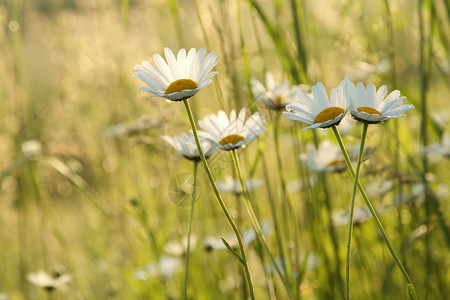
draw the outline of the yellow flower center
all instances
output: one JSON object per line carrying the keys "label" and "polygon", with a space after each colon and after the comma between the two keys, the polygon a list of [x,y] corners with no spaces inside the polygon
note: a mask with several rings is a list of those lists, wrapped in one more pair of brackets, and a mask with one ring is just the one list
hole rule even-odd
{"label": "yellow flower center", "polygon": [[276,102],[278,106],[282,106],[282,102],[286,99],[286,96],[277,96],[275,99]]}
{"label": "yellow flower center", "polygon": [[197,83],[190,79],[178,79],[171,83],[167,88],[165,92],[165,94],[169,94],[177,92],[180,92],[184,90],[191,89],[195,89],[198,87]]}
{"label": "yellow flower center", "polygon": [[227,136],[220,140],[219,143],[220,144],[223,146],[227,145],[228,144],[232,144],[234,145],[246,139],[243,136],[235,134],[233,134],[228,136]]}
{"label": "yellow flower center", "polygon": [[356,109],[360,112],[365,112],[371,114],[376,114],[380,116],[382,116],[382,113],[375,109],[370,107],[359,107]]}
{"label": "yellow flower center", "polygon": [[332,120],[341,114],[344,113],[344,109],[340,107],[329,107],[322,111],[315,117],[314,122],[315,123],[323,123],[327,121]]}
{"label": "yellow flower center", "polygon": [[341,165],[345,163],[345,161],[341,159],[338,159],[334,160],[328,163],[327,164],[328,167],[336,167]]}

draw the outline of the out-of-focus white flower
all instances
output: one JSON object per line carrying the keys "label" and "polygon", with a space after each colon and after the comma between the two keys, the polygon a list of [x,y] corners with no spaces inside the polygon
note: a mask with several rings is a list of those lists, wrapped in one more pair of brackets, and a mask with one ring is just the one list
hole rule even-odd
{"label": "out-of-focus white flower", "polygon": [[[183,256],[186,254],[188,241],[187,236],[184,236],[181,240],[181,242],[177,241],[172,241],[167,243],[164,247],[165,252],[173,256]],[[198,237],[193,234],[191,235],[190,248],[191,253],[195,247],[196,243],[197,245]]]}
{"label": "out-of-focus white flower", "polygon": [[[232,176],[227,175],[224,181],[218,181],[216,182],[218,189],[222,192],[233,193],[237,195],[243,194],[242,193],[242,189],[239,180],[233,180]],[[255,189],[263,184],[263,181],[259,179],[252,179],[244,182],[247,191],[249,191]]]}
{"label": "out-of-focus white flower", "polygon": [[266,85],[264,86],[261,82],[254,78],[251,78],[251,84],[252,92],[254,96],[256,101],[261,101],[265,104],[267,108],[278,111],[280,110],[284,110],[285,106],[294,100],[295,93],[305,93],[308,91],[308,87],[305,85],[298,85],[290,87],[289,81],[284,81],[281,83],[276,83],[273,74],[270,72],[266,72]]}
{"label": "out-of-focus white flower", "polygon": [[[366,207],[360,206],[354,208],[353,223],[356,226],[361,224],[371,219],[372,217],[371,213],[370,212]],[[349,215],[347,210],[340,210],[342,211],[333,212],[332,214],[332,218],[334,225],[339,226],[347,226],[349,222]],[[377,210],[378,213],[381,210]]]}
{"label": "out-of-focus white flower", "polygon": [[157,117],[150,115],[146,116],[141,116],[139,119],[123,123],[116,124],[108,128],[105,132],[105,137],[118,137],[126,135],[130,135],[152,128],[160,128],[164,121],[164,117]]}
{"label": "out-of-focus white flower", "polygon": [[137,270],[134,275],[136,279],[142,280],[146,280],[150,278],[158,277],[164,280],[168,279],[178,272],[182,263],[182,259],[178,257],[175,257],[167,255],[163,255],[157,262],[151,263]]}
{"label": "out-of-focus white flower", "polygon": [[289,192],[290,193],[294,193],[309,187],[314,186],[317,182],[317,177],[311,176],[307,178],[306,177],[306,182],[305,182],[301,179],[298,178],[290,181],[287,184],[287,189]]}
{"label": "out-of-focus white flower", "polygon": [[366,189],[367,192],[371,198],[381,198],[391,191],[392,191],[394,187],[394,183],[392,179],[386,178],[378,178],[371,181],[367,184]]}
{"label": "out-of-focus white flower", "polygon": [[368,81],[373,74],[386,74],[389,69],[391,68],[391,64],[389,58],[380,58],[376,64],[371,64],[367,62],[361,61],[356,61],[350,66],[344,66],[344,73],[348,75],[351,78],[353,78],[359,81]]}
{"label": "out-of-focus white flower", "polygon": [[212,82],[210,78],[219,72],[210,72],[217,63],[217,55],[214,51],[210,53],[203,59],[206,53],[206,49],[201,49],[197,52],[193,47],[187,54],[185,48],[178,51],[177,59],[169,48],[165,48],[164,51],[167,62],[158,54],[153,54],[153,59],[156,65],[152,64],[147,61],[143,61],[141,65],[134,66],[135,71],[133,75],[147,84],[151,88],[145,87],[140,87],[141,90],[149,92],[155,96],[162,97],[174,101],[180,101],[191,97]]}
{"label": "out-of-focus white flower", "polygon": [[35,285],[44,289],[48,291],[52,291],[58,289],[64,289],[65,285],[72,279],[72,276],[68,274],[63,274],[55,273],[52,275],[50,275],[44,271],[40,270],[35,273],[30,273],[27,277],[29,281]]}
{"label": "out-of-focus white flower", "polygon": [[[313,145],[309,144],[307,147],[307,152],[300,155],[300,159],[306,162],[307,166],[311,171],[324,172],[340,172],[346,170],[347,166],[343,155],[341,151],[339,146],[335,144],[328,140],[323,140],[319,145],[317,150]],[[355,146],[348,152],[351,161],[356,162],[359,151],[359,146]]]}
{"label": "out-of-focus white flower", "polygon": [[[224,244],[221,237],[213,236],[208,236],[204,238],[203,244],[206,251],[221,250],[225,250],[228,248]],[[249,228],[242,232],[242,241],[244,245],[247,245],[254,241],[257,237],[256,233],[253,228]],[[238,249],[238,242],[236,237],[234,234],[230,234],[225,237],[223,237],[228,244],[234,249]],[[263,235],[268,235],[272,228],[272,223],[266,220],[261,222],[261,230]]]}
{"label": "out-of-focus white flower", "polygon": [[246,110],[244,107],[237,116],[235,110],[231,110],[230,119],[223,110],[219,111],[217,115],[211,114],[198,122],[200,126],[207,133],[199,132],[199,136],[214,143],[220,150],[230,150],[242,147],[244,144],[254,140],[257,136],[265,131],[264,124],[264,116],[256,112],[252,115],[245,122]]}
{"label": "out-of-focus white flower", "polygon": [[21,144],[21,148],[22,152],[25,156],[36,156],[41,154],[42,152],[42,145],[40,141],[33,139],[34,140],[29,140],[25,141]]}
{"label": "out-of-focus white flower", "polygon": [[[172,137],[168,136],[161,136],[162,139],[168,143],[178,152],[186,158],[193,161],[199,161],[201,160],[199,152],[196,144],[195,139],[192,133],[188,134],[182,133],[180,137],[176,136]],[[208,158],[214,154],[217,150],[216,146],[210,141],[205,139],[201,139],[200,142],[204,156]],[[206,135],[206,132],[201,134]]]}
{"label": "out-of-focus white flower", "polygon": [[442,136],[441,143],[436,143],[427,147],[425,150],[427,154],[432,154],[442,156],[449,158],[450,158],[450,135],[448,132],[444,132]]}

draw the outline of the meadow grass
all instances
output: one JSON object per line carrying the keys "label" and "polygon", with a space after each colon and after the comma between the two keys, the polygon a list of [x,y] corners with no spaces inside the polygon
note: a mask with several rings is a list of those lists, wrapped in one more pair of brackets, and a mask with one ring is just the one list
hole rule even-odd
{"label": "meadow grass", "polygon": [[[265,114],[266,133],[233,154],[219,151],[208,160],[214,181],[230,175],[243,181],[260,177],[265,184],[244,194],[219,193],[242,237],[255,299],[343,299],[345,291],[348,223],[340,226],[335,213],[349,210],[355,185],[350,172],[322,172],[309,168],[308,161],[298,157],[327,139],[337,145],[333,130],[321,128],[300,132],[304,125],[293,121],[255,101],[250,84],[252,76],[263,82],[266,71],[272,71],[279,83],[286,78],[293,84],[323,82],[328,91],[344,78],[399,90],[416,109],[407,112],[405,117],[368,127],[359,177],[400,260],[410,276],[419,299],[445,299],[450,292],[449,146],[438,147],[449,128],[450,62],[449,3],[443,0],[326,1],[322,0],[148,1],[6,0],[0,3],[0,82],[0,157],[0,299],[244,299],[251,296],[235,235],[216,198],[203,165],[198,163],[195,211],[190,225],[192,191],[179,183],[194,173],[192,164],[163,142],[160,135],[178,135],[191,127],[182,103],[166,101],[137,89],[143,84],[133,77],[133,67],[169,46],[175,53],[181,48],[205,48],[218,54],[217,74],[211,84],[189,100],[194,121],[223,109],[226,113],[243,108]],[[407,282],[393,259],[373,218],[353,217],[349,286],[351,299],[408,299]],[[49,292],[31,283],[27,276],[40,270],[70,274],[72,278],[63,289]],[[363,125],[348,119],[350,125],[344,128],[344,121],[338,127],[347,151],[360,142]],[[186,250],[182,241],[192,231],[189,259],[189,272],[185,273]],[[355,208],[367,205],[360,192],[355,190]],[[218,238],[214,248],[204,244],[206,236]],[[256,234],[250,229],[267,221],[272,229],[257,228]],[[227,250],[219,238],[223,237],[233,250]]]}

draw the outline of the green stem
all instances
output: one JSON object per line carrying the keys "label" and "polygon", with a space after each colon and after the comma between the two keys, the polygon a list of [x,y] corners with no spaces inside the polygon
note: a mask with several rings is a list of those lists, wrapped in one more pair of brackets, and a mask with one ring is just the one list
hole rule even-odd
{"label": "green stem", "polygon": [[243,241],[240,233],[226,206],[218,189],[207,161],[202,150],[197,131],[193,116],[187,98],[183,101],[187,113],[194,137],[199,153],[200,157],[208,178],[213,189],[215,195],[224,214],[226,218],[233,230],[236,236],[239,246],[241,258],[243,262],[242,266],[244,269],[249,290],[251,299],[255,299],[254,293],[253,286],[244,249]]}
{"label": "green stem", "polygon": [[262,233],[261,227],[254,211],[251,203],[244,183],[239,161],[237,155],[236,149],[232,149],[232,154],[237,174],[239,179],[247,210],[251,220],[254,229],[259,239],[263,245],[267,253],[272,264],[283,283],[285,287],[288,294],[289,299],[293,299],[293,296],[287,281],[283,275],[274,258]]}
{"label": "green stem", "polygon": [[193,183],[192,196],[190,212],[189,219],[188,231],[187,240],[187,245],[185,261],[185,268],[184,289],[184,299],[188,299],[187,293],[188,279],[189,257],[190,257],[191,235],[193,217],[196,193],[197,174],[198,168],[198,162],[194,160]]}
{"label": "green stem", "polygon": [[350,265],[351,245],[353,226],[354,205],[355,203],[356,193],[359,177],[359,175],[362,158],[365,141],[368,127],[368,124],[364,124],[363,130],[361,138],[361,143],[359,151],[358,159],[352,192],[350,208],[349,215],[348,234],[347,238],[346,267],[346,282],[345,299],[350,300]]}
{"label": "green stem", "polygon": [[[416,292],[413,284],[406,270],[400,260],[389,240],[382,224],[373,206],[370,201],[366,192],[358,179],[357,181],[358,189],[362,195],[369,210],[373,218],[374,219],[383,239],[391,254],[393,258],[400,270],[403,276],[408,283],[408,293],[411,299],[415,299]],[[336,126],[334,125],[330,128],[332,128],[340,147],[343,154],[349,170],[353,178],[355,178],[355,171],[352,165],[347,152],[343,143],[342,139]]]}

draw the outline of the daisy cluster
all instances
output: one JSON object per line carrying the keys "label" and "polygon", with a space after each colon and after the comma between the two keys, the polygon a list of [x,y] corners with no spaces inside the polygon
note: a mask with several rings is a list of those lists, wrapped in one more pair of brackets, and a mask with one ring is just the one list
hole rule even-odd
{"label": "daisy cluster", "polygon": [[[265,84],[251,77],[251,88],[255,101],[261,102],[270,110],[284,113],[287,119],[299,121],[307,125],[302,132],[308,129],[325,128],[339,125],[348,112],[357,121],[368,124],[376,124],[392,118],[400,118],[405,116],[403,112],[413,109],[414,105],[402,105],[405,98],[400,96],[400,92],[395,90],[387,95],[387,86],[381,86],[378,90],[372,82],[366,86],[359,81],[355,86],[347,77],[335,88],[328,93],[322,82],[316,83],[308,94],[309,87],[305,85],[292,85],[286,80],[277,83],[272,72],[266,72]],[[216,53],[212,52],[206,55],[206,49],[179,50],[177,56],[168,48],[164,48],[165,60],[158,54],[153,55],[153,63],[145,61],[135,67],[134,75],[149,86],[140,88],[156,96],[163,97],[170,101],[185,101],[210,84],[217,72],[212,70],[218,62]],[[209,158],[218,150],[232,150],[242,147],[264,132],[264,116],[256,112],[246,119],[247,110],[243,108],[238,112],[232,110],[229,115],[223,110],[205,117],[197,122],[201,128],[198,133],[205,158]],[[341,171],[347,168],[337,146],[326,142],[314,151],[310,150],[299,158],[306,160],[311,170],[318,171]],[[200,162],[200,155],[192,131],[177,136],[162,136],[160,137],[187,159]],[[357,158],[355,149],[353,158]]]}
{"label": "daisy cluster", "polygon": [[[304,85],[291,86],[287,80],[280,83],[275,82],[273,74],[269,72],[266,75],[266,87],[255,78],[251,78],[251,88],[256,101],[261,101],[271,110],[287,110],[284,114],[289,119],[300,121],[308,125],[303,131],[309,129],[330,127],[339,124],[349,110],[354,119],[364,123],[375,124],[394,118],[405,117],[402,113],[413,108],[413,105],[401,105],[405,97],[400,97],[400,93],[397,89],[386,96],[387,87],[383,86],[378,89],[372,83],[366,86],[360,81],[356,85],[346,78],[335,88],[331,89],[329,97],[322,81],[311,87],[312,94],[307,93],[308,88]],[[149,92],[154,96],[162,97],[172,101],[180,101],[185,100],[193,96],[212,82],[211,77],[216,75],[217,71],[210,72],[218,62],[216,53],[212,52],[205,56],[206,49],[197,50],[193,48],[186,53],[186,49],[181,49],[176,56],[169,48],[164,48],[166,61],[158,54],[153,55],[154,64],[147,61],[135,66],[134,76],[146,83],[149,87],[141,87],[142,90]],[[198,123],[206,131],[200,135],[220,149],[227,150],[240,147],[251,140],[264,131],[263,127],[264,121],[263,117],[258,113],[253,114],[247,122],[244,122],[246,112],[244,108],[238,114],[233,110],[228,118],[225,112],[221,111],[216,115],[206,117]],[[192,150],[183,149],[183,154],[192,154]],[[166,137],[163,138],[172,145],[176,144]],[[180,140],[190,143],[184,135]],[[179,151],[181,147],[174,147]]]}
{"label": "daisy cluster", "polygon": [[387,92],[387,86],[382,86],[377,91],[375,85],[370,84],[366,87],[359,81],[356,86],[346,77],[337,87],[331,90],[329,98],[323,83],[319,81],[312,89],[312,95],[301,93],[297,94],[293,102],[287,105],[285,114],[288,119],[300,121],[309,125],[301,131],[317,128],[327,128],[340,123],[349,110],[354,119],[360,122],[370,124],[374,124],[382,122],[392,118],[397,118],[406,117],[402,113],[415,107],[412,105],[401,105],[405,97],[400,97],[400,93],[397,89],[385,97]]}
{"label": "daisy cluster", "polygon": [[[310,170],[318,172],[339,172],[349,168],[355,178],[349,215],[345,213],[334,214],[333,218],[336,225],[348,223],[350,240],[353,223],[361,224],[377,214],[370,209],[370,214],[364,209],[357,209],[353,220],[356,189],[364,148],[364,143],[368,124],[377,124],[393,118],[406,117],[403,113],[414,108],[413,105],[402,104],[406,97],[400,95],[400,91],[396,90],[389,93],[386,85],[378,88],[372,83],[365,86],[361,81],[355,84],[346,77],[328,93],[323,83],[319,81],[310,89],[304,85],[291,86],[288,81],[276,82],[272,73],[267,72],[264,84],[252,77],[250,81],[250,88],[255,100],[263,103],[268,110],[274,111],[277,115],[277,125],[282,114],[289,120],[298,121],[307,125],[302,131],[319,128],[332,128],[339,142],[339,148],[328,141],[317,144],[313,151],[311,146],[300,159],[305,160]],[[250,190],[262,184],[261,180],[244,183],[235,150],[248,144],[266,131],[264,116],[257,111],[248,116],[246,107],[239,111],[231,110],[229,114],[222,110],[204,117],[197,122],[202,131],[197,130],[193,119],[188,100],[211,83],[218,71],[212,71],[217,64],[217,55],[214,51],[206,55],[206,49],[179,50],[177,57],[170,49],[164,48],[165,60],[158,54],[153,54],[153,63],[145,61],[135,67],[134,76],[143,81],[147,86],[140,88],[154,96],[158,96],[174,102],[183,101],[193,130],[175,137],[165,136],[160,137],[186,158],[196,162],[202,161],[216,195],[226,216],[229,215],[218,190],[244,196],[250,216],[255,215],[249,197],[242,189]],[[212,156],[218,150],[232,151],[240,181],[236,182],[230,177],[224,182],[215,182],[210,172],[206,159]],[[361,146],[348,154],[336,128],[348,113],[357,121],[365,124],[361,140]],[[178,268],[179,260],[166,259],[148,266],[140,272],[138,277],[145,277],[149,274],[159,274],[168,277],[163,270],[168,269],[173,273]],[[254,229],[245,235],[243,240],[248,242],[263,234],[258,220],[251,219]],[[208,238],[206,242],[212,250],[217,243],[224,250],[223,239]],[[278,267],[277,262],[272,258],[272,265],[283,279],[282,266]],[[355,173],[351,165],[357,158],[357,168]],[[240,235],[237,229],[233,232],[236,238]],[[239,249],[245,262],[244,249]],[[277,131],[275,131],[275,140],[277,145]],[[263,245],[265,240],[261,238]]]}

